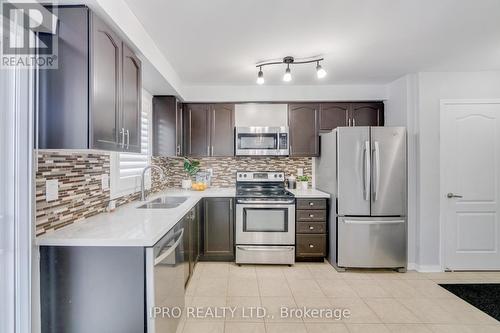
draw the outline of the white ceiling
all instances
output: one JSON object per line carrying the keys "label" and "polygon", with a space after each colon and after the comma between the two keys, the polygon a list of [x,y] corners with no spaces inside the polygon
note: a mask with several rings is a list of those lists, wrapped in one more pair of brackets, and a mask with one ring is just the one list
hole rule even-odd
{"label": "white ceiling", "polygon": [[[381,84],[389,82],[405,74],[423,71],[471,71],[500,69],[500,0],[317,0],[313,1],[287,0],[125,0],[179,76],[184,85],[254,85],[256,77],[255,63],[291,55],[298,58],[320,55],[325,57],[324,66],[329,75],[323,80],[316,79],[313,64],[292,67],[293,80],[291,84],[303,85],[326,84]],[[282,85],[283,66],[263,69],[267,85]]]}

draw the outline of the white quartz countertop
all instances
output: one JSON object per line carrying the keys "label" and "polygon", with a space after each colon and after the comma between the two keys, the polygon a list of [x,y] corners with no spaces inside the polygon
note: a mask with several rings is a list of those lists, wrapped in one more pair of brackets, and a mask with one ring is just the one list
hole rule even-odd
{"label": "white quartz countertop", "polygon": [[289,189],[287,190],[293,193],[296,198],[330,198],[330,194],[314,189],[301,190],[295,189]]}
{"label": "white quartz countertop", "polygon": [[188,196],[187,200],[177,207],[169,209],[136,209],[145,202],[136,201],[119,207],[113,212],[100,214],[72,224],[52,232],[36,237],[36,244],[41,246],[45,245],[56,246],[142,246],[146,247],[153,246],[164,235],[192,208],[204,197],[235,197],[235,188],[214,188],[203,191],[196,191],[172,189],[157,193],[148,197],[147,201],[163,196]]}
{"label": "white quartz countertop", "polygon": [[[185,196],[189,198],[176,208],[166,209],[136,209],[145,202],[136,201],[119,207],[113,212],[100,214],[72,224],[52,232],[36,237],[36,244],[40,246],[138,246],[147,247],[152,246],[158,241],[192,208],[204,197],[235,197],[235,188],[210,188],[204,191],[195,191],[175,189],[171,189],[157,193],[148,197],[147,202],[162,196]],[[289,190],[298,198],[328,198],[329,194],[313,189],[306,190]]]}

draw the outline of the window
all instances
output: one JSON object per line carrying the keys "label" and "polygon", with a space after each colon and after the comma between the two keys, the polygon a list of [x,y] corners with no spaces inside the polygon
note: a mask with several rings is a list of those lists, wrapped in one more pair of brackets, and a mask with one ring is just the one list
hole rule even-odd
{"label": "window", "polygon": [[[151,138],[152,108],[152,97],[147,91],[143,90],[142,95],[141,124],[141,153],[111,153],[110,159],[111,177],[111,197],[112,199],[139,191],[140,187],[142,170],[149,164],[151,152]],[[150,177],[149,172],[146,178],[146,188],[150,188]]]}

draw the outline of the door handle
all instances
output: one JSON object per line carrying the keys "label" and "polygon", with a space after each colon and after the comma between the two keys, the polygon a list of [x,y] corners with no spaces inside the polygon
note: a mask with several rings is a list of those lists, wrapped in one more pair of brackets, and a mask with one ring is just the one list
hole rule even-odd
{"label": "door handle", "polygon": [[349,118],[348,121],[348,127],[351,127],[351,118]]}
{"label": "door handle", "polygon": [[176,249],[179,245],[183,237],[184,233],[184,228],[182,228],[179,237],[171,247],[159,256],[154,260],[154,266],[156,266],[161,263],[164,259],[170,256]]}
{"label": "door handle", "polygon": [[461,195],[457,195],[453,193],[449,192],[451,193],[447,193],[447,198],[463,198],[463,196]]}
{"label": "door handle", "polygon": [[369,200],[370,188],[371,165],[370,158],[370,145],[369,141],[365,141],[364,154],[364,200],[367,201]]}
{"label": "door handle", "polygon": [[121,144],[121,148],[124,149],[125,143],[125,129],[123,128],[121,128],[120,133],[122,136]]}
{"label": "door handle", "polygon": [[379,144],[376,140],[374,143],[374,148],[375,170],[375,176],[374,197],[374,201],[376,201],[378,196],[380,181],[380,151]]}
{"label": "door handle", "polygon": [[130,132],[127,128],[126,132],[127,138],[127,149],[129,149],[130,141]]}
{"label": "door handle", "polygon": [[352,120],[353,126],[353,127],[356,126],[354,117]]}

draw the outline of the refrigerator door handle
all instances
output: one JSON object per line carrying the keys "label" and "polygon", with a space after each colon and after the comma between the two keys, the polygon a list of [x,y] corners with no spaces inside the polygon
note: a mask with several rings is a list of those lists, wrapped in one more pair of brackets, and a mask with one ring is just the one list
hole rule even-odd
{"label": "refrigerator door handle", "polygon": [[405,223],[405,220],[400,219],[394,220],[346,220],[348,219],[344,220],[344,223],[349,224],[366,224],[364,225],[371,224],[394,224]]}
{"label": "refrigerator door handle", "polygon": [[374,186],[373,200],[376,201],[378,197],[379,188],[380,182],[380,153],[379,142],[375,140],[374,145],[374,157],[375,161]]}
{"label": "refrigerator door handle", "polygon": [[369,141],[365,141],[364,156],[364,200],[367,201],[369,200],[370,192],[370,181],[371,171],[370,150],[370,145]]}

